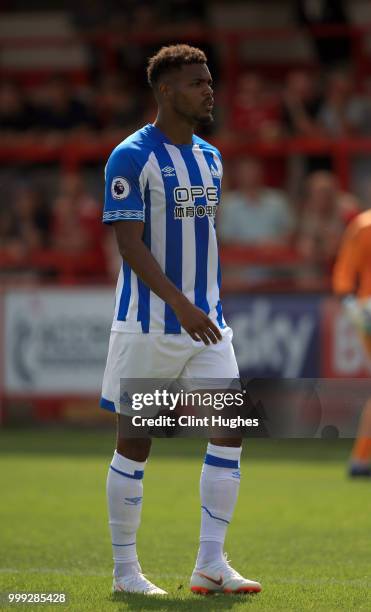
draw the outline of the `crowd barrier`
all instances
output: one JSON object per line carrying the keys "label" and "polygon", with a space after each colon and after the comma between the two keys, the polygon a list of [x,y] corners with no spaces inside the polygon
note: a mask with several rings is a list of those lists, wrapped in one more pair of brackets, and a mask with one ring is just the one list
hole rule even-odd
{"label": "crowd barrier", "polygon": [[[109,415],[98,409],[100,389],[107,351],[114,301],[114,291],[110,288],[98,287],[34,288],[9,288],[0,293],[0,424],[12,419],[12,412],[27,404],[33,420],[64,420],[67,414],[70,421],[88,420],[92,417],[102,419]],[[316,295],[254,295],[231,293],[224,297],[224,316],[234,332],[234,345],[241,375],[250,378],[265,378],[291,381],[316,380],[326,387],[325,393],[339,410],[339,392],[342,399],[342,410],[346,412],[356,396],[359,405],[368,390],[362,388],[370,379],[370,369],[357,336],[337,300],[333,297]],[[335,383],[335,387],[325,384],[330,380]]]}
{"label": "crowd barrier", "polygon": [[[8,289],[1,294],[2,395],[6,397],[71,396],[95,397],[99,393],[108,344],[111,320],[114,304],[114,291],[110,288],[77,288],[36,288]],[[356,378],[370,376],[357,335],[343,312],[340,304],[334,298],[312,295],[261,295],[229,294],[224,297],[225,318],[234,331],[234,345],[242,376],[298,378]]]}

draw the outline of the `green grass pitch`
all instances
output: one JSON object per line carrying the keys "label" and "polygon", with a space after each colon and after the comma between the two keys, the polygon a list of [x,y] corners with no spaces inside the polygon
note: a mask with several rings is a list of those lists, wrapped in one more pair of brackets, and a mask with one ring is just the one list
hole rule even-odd
{"label": "green grass pitch", "polygon": [[57,431],[0,431],[0,591],[33,592],[67,592],[70,605],[9,605],[7,609],[95,611],[124,610],[147,610],[191,612],[202,610],[325,610],[371,610],[370,517],[371,481],[349,481],[345,475],[346,461],[350,446],[349,442],[313,440],[289,441],[254,440],[246,443],[242,465],[242,476],[239,502],[227,537],[226,548],[235,568],[246,576],[262,581],[263,593],[253,596],[219,596],[201,597],[189,593],[188,582],[196,554],[199,525],[198,482],[205,442],[198,440],[158,440],[154,442],[152,458],[146,469],[142,524],[137,541],[144,572],[160,586],[169,591],[168,597],[162,599],[111,593],[111,548],[106,516],[105,481],[113,444],[113,434],[109,432]]}

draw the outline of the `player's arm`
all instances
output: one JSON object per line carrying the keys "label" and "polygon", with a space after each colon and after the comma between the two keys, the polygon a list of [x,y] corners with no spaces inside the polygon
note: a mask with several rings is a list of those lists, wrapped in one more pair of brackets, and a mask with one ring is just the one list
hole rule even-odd
{"label": "player's arm", "polygon": [[340,297],[356,293],[359,271],[359,243],[357,239],[358,235],[356,220],[350,224],[345,233],[341,244],[334,268],[332,281],[334,293]]}
{"label": "player's arm", "polygon": [[191,303],[184,295],[168,278],[163,272],[157,261],[142,240],[144,225],[142,221],[121,221],[113,223],[119,250],[123,258],[146,285],[173,309],[181,325],[195,341],[202,341],[206,344],[215,343],[222,338],[218,328],[201,309]]}

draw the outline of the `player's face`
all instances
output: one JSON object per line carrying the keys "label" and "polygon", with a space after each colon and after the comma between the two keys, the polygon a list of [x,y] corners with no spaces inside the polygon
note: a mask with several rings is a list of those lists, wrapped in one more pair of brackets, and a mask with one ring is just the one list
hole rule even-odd
{"label": "player's face", "polygon": [[205,124],[212,122],[213,118],[212,114],[214,101],[211,75],[206,64],[193,64],[182,66],[181,70],[174,71],[172,77],[170,102],[175,112],[183,118],[187,119],[190,123],[194,124],[201,123]]}

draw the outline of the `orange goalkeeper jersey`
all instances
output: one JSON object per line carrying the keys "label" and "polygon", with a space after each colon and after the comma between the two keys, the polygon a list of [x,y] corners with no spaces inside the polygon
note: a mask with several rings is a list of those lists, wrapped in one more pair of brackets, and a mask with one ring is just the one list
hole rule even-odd
{"label": "orange goalkeeper jersey", "polygon": [[346,294],[355,293],[359,298],[371,297],[371,209],[359,214],[348,226],[343,238],[334,268],[333,277],[333,289],[336,294]]}

